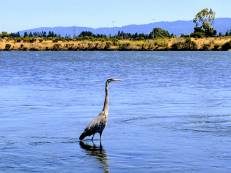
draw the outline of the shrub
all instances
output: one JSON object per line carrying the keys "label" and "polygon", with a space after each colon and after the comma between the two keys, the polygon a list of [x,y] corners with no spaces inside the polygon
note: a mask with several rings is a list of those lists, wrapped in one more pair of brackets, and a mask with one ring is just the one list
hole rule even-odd
{"label": "shrub", "polygon": [[22,40],[21,38],[16,38],[16,42],[20,43]]}
{"label": "shrub", "polygon": [[141,46],[141,50],[152,50],[153,47],[151,46],[154,45],[150,42],[144,42]]}
{"label": "shrub", "polygon": [[54,48],[51,50],[55,50],[56,51],[61,49],[61,44],[54,44],[53,47]]}
{"label": "shrub", "polygon": [[37,40],[34,38],[30,38],[29,42],[32,43],[33,43]]}
{"label": "shrub", "polygon": [[197,38],[204,38],[205,36],[206,35],[202,32],[195,32],[189,35],[192,37]]}
{"label": "shrub", "polygon": [[37,40],[35,38],[25,37],[21,39],[24,41],[23,42],[33,43]]}
{"label": "shrub", "polygon": [[100,44],[97,42],[96,42],[94,46],[94,50],[98,50],[102,49]]}
{"label": "shrub", "polygon": [[223,45],[222,46],[222,50],[230,50],[231,48],[231,41],[227,42]]}
{"label": "shrub", "polygon": [[74,50],[74,44],[72,43],[73,44],[67,43],[69,44],[65,44],[65,46],[67,49],[68,50]]}
{"label": "shrub", "polygon": [[105,45],[104,49],[110,49],[110,48],[112,44],[111,42],[107,41]]}
{"label": "shrub", "polygon": [[58,38],[56,38],[51,41],[54,43],[56,43],[61,40]]}
{"label": "shrub", "polygon": [[210,48],[210,44],[204,44],[202,48],[202,50],[209,50]]}
{"label": "shrub", "polygon": [[182,41],[175,43],[172,45],[172,50],[197,50],[198,48],[195,42],[190,39],[191,38],[186,38],[186,40],[182,42]]}
{"label": "shrub", "polygon": [[118,46],[119,42],[118,44],[118,39],[112,38],[112,39],[113,46]]}
{"label": "shrub", "polygon": [[219,50],[220,46],[217,44],[215,44],[213,50]]}
{"label": "shrub", "polygon": [[122,50],[128,50],[128,49],[130,45],[130,43],[120,43],[119,45],[119,49]]}
{"label": "shrub", "polygon": [[153,49],[160,50],[164,50],[168,48],[168,46],[167,42],[163,39],[158,39],[154,42],[154,46]]}
{"label": "shrub", "polygon": [[34,47],[33,47],[28,50],[32,51],[39,51],[39,49]]}
{"label": "shrub", "polygon": [[5,50],[10,50],[11,46],[11,44],[6,44],[5,46]]}

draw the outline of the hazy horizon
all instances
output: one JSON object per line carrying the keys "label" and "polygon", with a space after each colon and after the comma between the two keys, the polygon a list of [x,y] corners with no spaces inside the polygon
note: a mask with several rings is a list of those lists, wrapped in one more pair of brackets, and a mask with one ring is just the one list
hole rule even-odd
{"label": "hazy horizon", "polygon": [[144,24],[163,21],[192,20],[196,13],[203,8],[212,8],[216,13],[216,18],[230,18],[231,14],[228,10],[231,5],[231,0],[223,0],[222,3],[215,0],[204,1],[198,0],[191,1],[179,0],[172,1],[166,0],[159,1],[153,0],[145,0],[141,2],[137,0],[115,1],[100,0],[91,2],[90,0],[83,2],[79,0],[61,0],[58,2],[47,2],[44,0],[31,1],[27,0],[22,0],[19,2],[15,0],[1,2],[2,8],[0,12],[0,31],[16,32],[17,31],[41,27],[55,27],[59,26],[63,27],[68,26],[78,26],[95,28],[106,27],[119,27],[127,25],[135,25]]}

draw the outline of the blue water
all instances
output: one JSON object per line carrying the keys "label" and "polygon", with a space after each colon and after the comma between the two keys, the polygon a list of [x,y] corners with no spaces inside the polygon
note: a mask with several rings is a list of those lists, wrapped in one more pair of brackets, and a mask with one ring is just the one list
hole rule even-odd
{"label": "blue water", "polygon": [[[51,173],[55,172],[66,173],[78,172],[85,173],[93,173],[110,172],[114,173],[129,172],[139,173],[160,172],[180,172],[211,173],[215,172],[224,173],[230,172],[231,163],[231,52],[226,52],[0,52],[0,172],[8,173],[17,172],[23,173],[34,172]],[[98,139],[94,143],[87,141],[79,143],[78,138],[82,131],[91,119],[101,111],[104,97],[104,84],[107,77],[115,77],[124,80],[119,83],[113,83],[110,87],[110,99],[109,122],[103,134],[101,147]]]}

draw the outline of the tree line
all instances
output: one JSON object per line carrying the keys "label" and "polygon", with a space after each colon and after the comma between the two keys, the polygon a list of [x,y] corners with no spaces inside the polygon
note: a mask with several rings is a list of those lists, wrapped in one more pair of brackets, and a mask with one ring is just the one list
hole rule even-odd
{"label": "tree line", "polygon": [[55,33],[56,32],[51,31],[47,32],[43,31],[41,32],[25,32],[22,34],[21,34],[18,32],[14,33],[10,33],[4,32],[0,33],[0,37],[2,38],[7,37],[16,38],[25,37],[23,38],[28,37],[37,37],[46,38],[50,38],[61,37],[60,35]]}
{"label": "tree line", "polygon": [[68,36],[66,36],[64,37],[51,31],[47,32],[25,32],[22,34],[18,33],[20,32],[14,33],[10,33],[4,32],[0,33],[0,38],[8,37],[13,38],[57,38],[62,39],[60,38],[69,39],[85,39],[98,38],[111,39],[109,38],[122,39],[138,40],[149,39],[159,38],[170,37],[174,37],[174,35],[163,29],[159,28],[154,28],[149,34],[137,33],[133,34],[120,31],[115,35],[110,35],[108,36],[104,34],[95,34],[89,31],[85,31],[81,32],[78,36],[72,36],[74,37]]}
{"label": "tree line", "polygon": [[[44,32],[46,31],[38,32],[25,32],[22,34],[18,33],[20,32],[14,33],[10,33],[4,32],[0,33],[0,38],[8,37],[13,38],[45,38],[66,39],[92,39],[96,38],[101,39],[119,39],[140,40],[149,39],[164,38],[168,38],[175,37],[175,35],[174,34],[170,34],[168,31],[161,28],[154,28],[149,34],[139,33],[131,34],[133,33],[128,33],[121,31],[120,31],[115,35],[109,35],[109,36],[102,34],[95,34],[89,31],[85,31],[81,32],[78,36],[62,36],[52,31]],[[193,19],[194,25],[195,23],[194,32],[188,35],[181,35],[181,37],[187,37],[202,38],[206,37],[225,36],[231,36],[231,29],[224,34],[220,33],[217,33],[217,32],[213,26],[214,21],[215,19],[215,15],[216,13],[211,9],[205,8],[198,12]]]}

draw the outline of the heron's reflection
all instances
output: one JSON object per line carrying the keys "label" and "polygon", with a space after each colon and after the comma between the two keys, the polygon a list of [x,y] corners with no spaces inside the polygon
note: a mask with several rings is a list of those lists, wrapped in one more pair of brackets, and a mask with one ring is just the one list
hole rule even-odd
{"label": "heron's reflection", "polygon": [[99,161],[103,168],[104,172],[105,173],[109,173],[108,159],[107,156],[106,152],[103,148],[102,144],[98,145],[98,146],[93,143],[95,142],[92,142],[92,144],[82,142],[81,140],[79,143],[81,148],[85,150],[89,155],[93,156]]}

